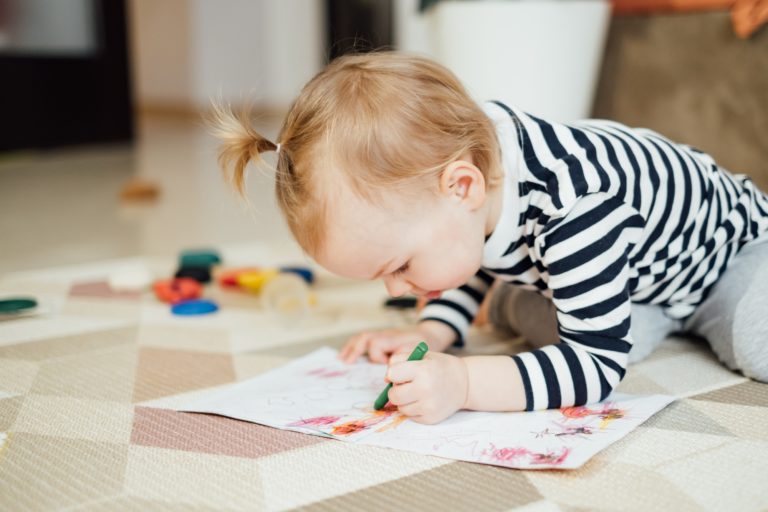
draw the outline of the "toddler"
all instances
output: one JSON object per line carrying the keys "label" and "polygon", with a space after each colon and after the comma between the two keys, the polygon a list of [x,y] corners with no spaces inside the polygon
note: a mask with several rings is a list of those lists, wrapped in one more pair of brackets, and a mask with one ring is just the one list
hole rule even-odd
{"label": "toddler", "polygon": [[[730,174],[699,149],[671,141],[650,130],[629,128],[617,122],[590,120],[567,124],[546,121],[495,100],[478,106],[448,70],[427,59],[393,52],[345,56],[334,60],[305,86],[290,110],[275,144],[254,131],[248,122],[217,106],[216,123],[222,142],[220,161],[242,194],[246,165],[265,151],[277,151],[276,188],[278,202],[297,241],[317,263],[335,274],[358,279],[382,279],[391,295],[415,294],[430,299],[414,328],[363,333],[351,338],[339,354],[347,363],[366,353],[372,362],[388,363],[389,401],[417,422],[436,423],[460,409],[492,411],[536,410],[594,403],[607,397],[625,375],[628,363],[642,359],[672,331],[686,331],[705,337],[720,360],[728,367],[756,380],[768,381],[768,198],[745,176]],[[535,350],[515,355],[457,357],[442,352],[451,346],[461,346],[479,307],[495,280],[500,283],[491,299],[489,317],[495,326],[529,338]],[[412,348],[423,339],[431,349],[422,361],[405,361]]]}

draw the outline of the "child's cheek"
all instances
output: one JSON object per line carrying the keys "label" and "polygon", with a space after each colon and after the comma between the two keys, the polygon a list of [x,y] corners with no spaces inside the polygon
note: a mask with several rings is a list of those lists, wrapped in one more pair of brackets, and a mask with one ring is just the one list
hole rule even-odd
{"label": "child's cheek", "polygon": [[420,273],[420,279],[415,283],[421,288],[427,291],[443,291],[461,286],[475,273],[473,271],[467,278],[462,268],[448,258],[444,258],[432,265],[426,270]]}

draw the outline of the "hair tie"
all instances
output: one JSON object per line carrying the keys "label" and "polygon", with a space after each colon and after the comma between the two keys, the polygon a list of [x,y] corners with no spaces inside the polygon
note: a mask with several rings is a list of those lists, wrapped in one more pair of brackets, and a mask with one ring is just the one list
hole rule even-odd
{"label": "hair tie", "polygon": [[276,153],[279,153],[281,148],[281,143],[277,143],[276,146],[276,150],[275,148]]}

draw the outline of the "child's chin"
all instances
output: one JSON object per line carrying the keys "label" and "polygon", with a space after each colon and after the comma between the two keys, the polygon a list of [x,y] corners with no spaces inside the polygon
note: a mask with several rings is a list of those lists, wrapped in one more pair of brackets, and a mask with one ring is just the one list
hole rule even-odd
{"label": "child's chin", "polygon": [[481,267],[476,268],[467,270],[458,274],[455,278],[450,281],[443,282],[431,290],[438,291],[442,293],[448,290],[456,289],[464,285],[470,281],[475,275],[480,268]]}
{"label": "child's chin", "polygon": [[463,280],[457,280],[443,287],[438,289],[443,293],[448,290],[456,289],[468,283],[475,274],[471,274]]}

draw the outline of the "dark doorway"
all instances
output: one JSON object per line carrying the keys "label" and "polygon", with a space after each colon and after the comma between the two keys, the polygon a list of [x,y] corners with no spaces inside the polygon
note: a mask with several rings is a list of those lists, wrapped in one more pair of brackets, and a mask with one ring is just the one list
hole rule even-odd
{"label": "dark doorway", "polygon": [[393,45],[393,0],[326,0],[329,44],[329,61],[343,54],[365,52],[383,48],[391,49]]}
{"label": "dark doorway", "polygon": [[133,133],[133,124],[129,82],[125,4],[124,0],[0,0],[0,111],[3,115],[0,131],[0,151],[131,140]]}

